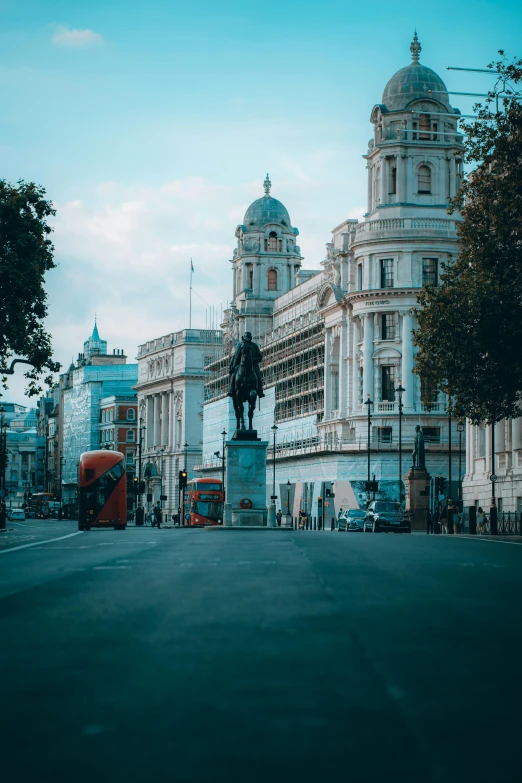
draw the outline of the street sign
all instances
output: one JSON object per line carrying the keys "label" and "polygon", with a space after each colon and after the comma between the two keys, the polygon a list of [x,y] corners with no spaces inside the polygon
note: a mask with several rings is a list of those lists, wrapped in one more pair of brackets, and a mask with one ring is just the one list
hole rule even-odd
{"label": "street sign", "polygon": [[493,482],[497,481],[497,476],[494,474],[492,474],[491,477],[491,481]]}

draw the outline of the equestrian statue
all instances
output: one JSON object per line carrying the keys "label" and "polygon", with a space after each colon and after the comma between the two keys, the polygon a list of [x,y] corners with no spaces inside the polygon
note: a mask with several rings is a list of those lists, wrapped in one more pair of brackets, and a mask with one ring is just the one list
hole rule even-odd
{"label": "equestrian statue", "polygon": [[249,430],[253,430],[252,423],[256,402],[258,398],[264,397],[261,374],[259,368],[262,355],[258,345],[252,339],[251,332],[246,332],[236,349],[229,365],[230,382],[228,396],[232,397],[238,430],[245,430],[244,409],[244,403],[248,401],[248,412]]}

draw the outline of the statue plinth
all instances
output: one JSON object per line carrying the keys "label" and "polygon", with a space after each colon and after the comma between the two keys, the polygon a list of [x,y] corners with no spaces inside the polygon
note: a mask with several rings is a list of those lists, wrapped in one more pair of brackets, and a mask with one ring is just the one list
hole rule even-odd
{"label": "statue plinth", "polygon": [[238,429],[230,441],[226,441],[227,467],[225,481],[226,503],[223,527],[267,527],[266,485],[266,458],[268,442],[258,439],[256,430],[244,430]]}
{"label": "statue plinth", "polygon": [[427,530],[427,518],[429,509],[430,481],[430,476],[425,467],[412,467],[405,476],[406,496],[406,500],[405,509],[410,515],[412,530]]}
{"label": "statue plinth", "polygon": [[237,429],[234,433],[232,437],[232,441],[261,441],[257,434],[257,430],[251,429],[253,430],[243,429]]}

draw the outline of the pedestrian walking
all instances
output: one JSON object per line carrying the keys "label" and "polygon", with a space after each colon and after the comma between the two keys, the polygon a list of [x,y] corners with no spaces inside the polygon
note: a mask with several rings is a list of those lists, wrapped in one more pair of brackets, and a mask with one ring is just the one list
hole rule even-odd
{"label": "pedestrian walking", "polygon": [[446,507],[443,507],[442,512],[441,510],[440,520],[442,528],[442,534],[447,534],[447,530],[448,512]]}
{"label": "pedestrian walking", "polygon": [[281,526],[282,518],[282,512],[280,508],[277,512],[276,517],[278,527],[279,526]]}
{"label": "pedestrian walking", "polygon": [[434,532],[434,521],[433,516],[430,510],[428,508],[427,513],[427,534],[433,534]]}
{"label": "pedestrian walking", "polygon": [[154,508],[154,514],[155,522],[159,530],[162,520],[162,513],[159,500]]}
{"label": "pedestrian walking", "polygon": [[304,510],[300,510],[299,514],[300,518],[299,525],[299,529],[303,530],[305,526],[306,520],[306,514]]}
{"label": "pedestrian walking", "polygon": [[479,506],[477,512],[477,527],[479,536],[484,534],[484,526],[486,522],[486,517],[482,507]]}
{"label": "pedestrian walking", "polygon": [[454,518],[454,534],[457,534],[463,532],[463,512],[460,510],[458,510],[456,515]]}

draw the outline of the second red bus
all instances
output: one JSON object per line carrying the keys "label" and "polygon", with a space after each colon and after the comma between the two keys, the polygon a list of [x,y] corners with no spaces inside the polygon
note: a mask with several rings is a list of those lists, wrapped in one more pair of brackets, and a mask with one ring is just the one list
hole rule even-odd
{"label": "second red bus", "polygon": [[211,526],[223,524],[224,497],[223,486],[221,479],[207,478],[198,478],[188,482],[185,493],[184,512],[184,524],[196,526]]}

